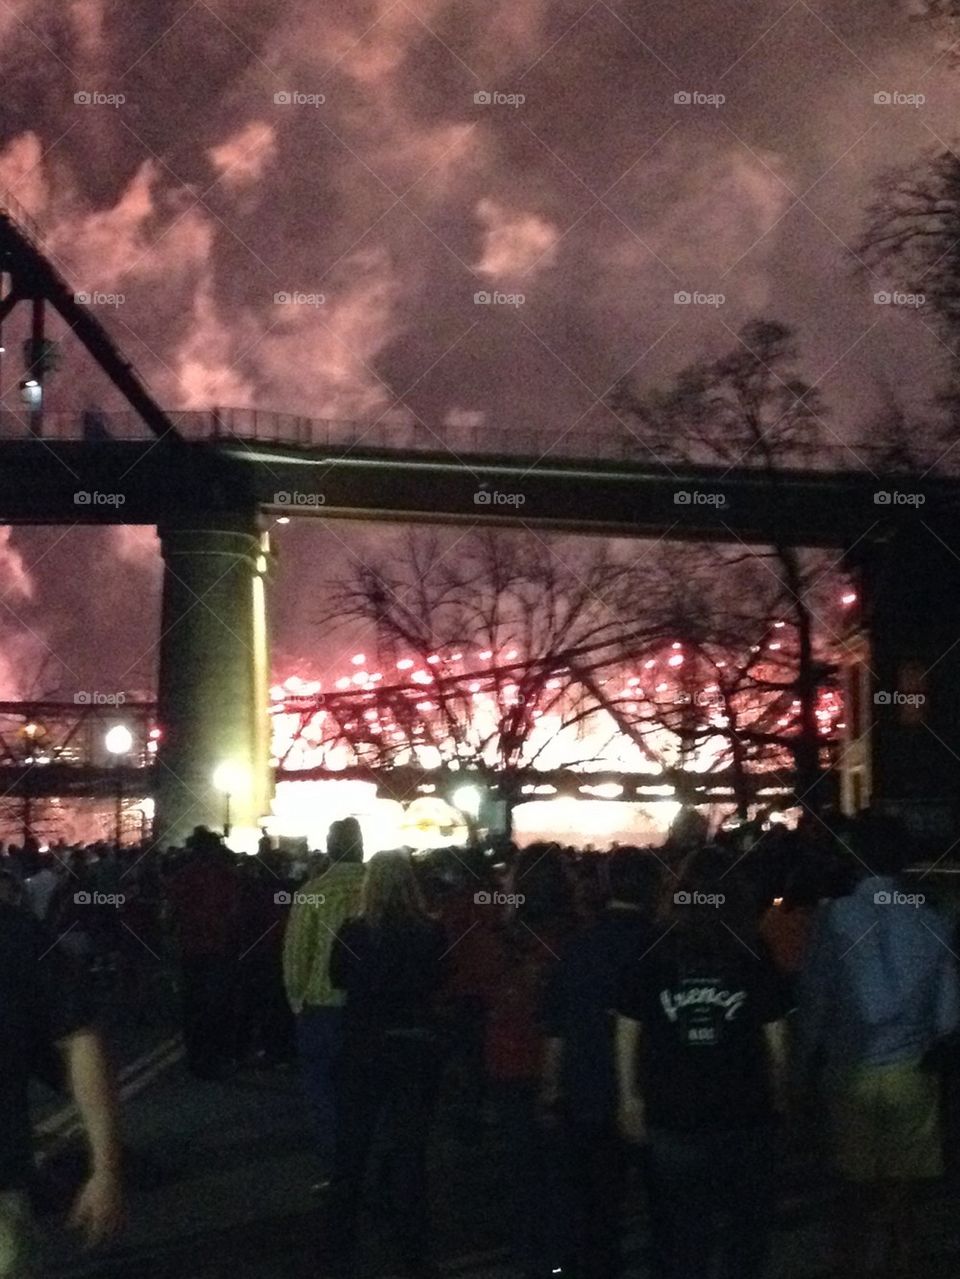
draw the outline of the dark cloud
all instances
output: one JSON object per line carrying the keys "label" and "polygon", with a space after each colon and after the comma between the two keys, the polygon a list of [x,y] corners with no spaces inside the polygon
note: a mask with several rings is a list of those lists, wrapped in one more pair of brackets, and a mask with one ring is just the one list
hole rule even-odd
{"label": "dark cloud", "polygon": [[[821,379],[839,435],[857,435],[892,385],[916,403],[931,397],[945,354],[924,320],[872,305],[880,281],[857,275],[850,255],[872,179],[883,169],[952,140],[959,81],[929,27],[909,21],[908,5],[784,0],[691,0],[681,5],[570,0],[374,0],[318,5],[308,0],[229,0],[134,6],[108,0],[10,0],[0,8],[0,180],[43,222],[52,252],[78,286],[124,293],[108,323],[167,404],[185,406],[228,401],[338,417],[376,415],[397,402],[432,426],[453,416],[566,431],[611,423],[598,399],[624,372],[659,380],[702,352],[721,350],[750,314],[774,313],[797,327],[809,378]],[[34,569],[36,591],[16,606],[42,635],[56,599],[78,620],[56,622],[57,644],[78,645],[86,629],[92,541],[70,534],[70,553],[54,550]],[[356,535],[344,524],[332,531],[290,530],[287,568],[279,582],[284,648],[297,648],[307,623],[295,601],[309,597],[330,548]],[[72,356],[50,396],[54,408],[109,401],[108,391]],[[156,580],[107,541],[103,551],[149,595]],[[474,293],[487,287],[524,295],[518,307],[475,306]],[[724,294],[722,307],[676,306],[677,290]],[[320,306],[283,307],[273,296],[292,289],[325,295]],[[923,107],[875,103],[877,92],[925,95]],[[76,92],[124,95],[118,106],[76,104]],[[45,534],[16,534],[30,564]],[[118,668],[139,644],[132,633],[116,646]],[[677,103],[678,91],[726,100]]]}

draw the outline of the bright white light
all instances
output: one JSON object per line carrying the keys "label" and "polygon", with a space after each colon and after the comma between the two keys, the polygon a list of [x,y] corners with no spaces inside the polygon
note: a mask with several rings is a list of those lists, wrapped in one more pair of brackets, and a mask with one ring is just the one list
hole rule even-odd
{"label": "bright white light", "polygon": [[611,782],[608,782],[595,785],[581,785],[579,789],[581,793],[601,799],[618,799],[623,793],[623,786],[617,783]]}
{"label": "bright white light", "polygon": [[235,795],[242,791],[246,785],[247,777],[246,770],[239,764],[229,761],[224,761],[215,768],[212,779],[214,787],[223,793],[229,795]]}
{"label": "bright white light", "polygon": [[129,728],[122,724],[113,726],[106,734],[104,742],[106,748],[111,754],[120,755],[129,753],[133,746],[133,736]]}
{"label": "bright white light", "polygon": [[455,808],[475,819],[478,817],[482,798],[481,790],[474,786],[461,786],[452,793],[452,801]]}

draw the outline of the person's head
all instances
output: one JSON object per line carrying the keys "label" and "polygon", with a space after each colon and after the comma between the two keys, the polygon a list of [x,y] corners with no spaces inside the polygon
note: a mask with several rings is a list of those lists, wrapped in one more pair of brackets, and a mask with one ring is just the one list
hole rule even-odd
{"label": "person's head", "polygon": [[[223,851],[223,844],[222,837],[205,826],[196,826],[186,842],[186,846],[194,856],[206,857],[218,854]],[[95,856],[95,852],[91,855]]]}
{"label": "person's head", "polygon": [[566,872],[559,845],[547,843],[534,843],[525,848],[516,859],[510,891],[517,896],[517,917],[531,927],[552,924],[563,924],[573,917],[574,901],[571,879]]}
{"label": "person's head", "polygon": [[726,945],[727,940],[745,939],[755,932],[758,922],[758,904],[736,863],[715,846],[709,845],[689,854],[680,865],[677,876],[666,874],[659,913],[661,922],[677,931],[678,938],[685,938],[694,946]]}
{"label": "person's head", "polygon": [[608,867],[610,901],[639,908],[651,914],[655,911],[661,879],[662,866],[655,856],[632,847],[619,848],[610,856]]}
{"label": "person's head", "polygon": [[706,820],[697,809],[685,806],[680,809],[671,823],[668,839],[668,843],[677,851],[688,852],[703,846],[706,840],[708,828]]}
{"label": "person's head", "polygon": [[331,862],[363,863],[363,842],[360,824],[354,816],[333,821],[329,829],[327,837],[327,853]]}
{"label": "person's head", "polygon": [[386,850],[376,853],[366,864],[360,911],[360,915],[371,927],[378,928],[388,925],[401,925],[421,921],[429,916],[408,854],[402,850]]}

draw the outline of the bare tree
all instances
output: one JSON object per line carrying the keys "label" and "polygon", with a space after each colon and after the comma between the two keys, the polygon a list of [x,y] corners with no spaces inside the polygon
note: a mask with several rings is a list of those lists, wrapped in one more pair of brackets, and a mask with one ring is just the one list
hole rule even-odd
{"label": "bare tree", "polygon": [[585,548],[532,535],[483,531],[461,540],[451,556],[436,533],[412,533],[397,554],[366,562],[345,582],[332,584],[324,626],[364,623],[375,635],[380,666],[394,671],[401,662],[409,675],[365,692],[368,702],[326,700],[332,740],[347,743],[357,757],[381,768],[417,758],[471,773],[501,794],[508,816],[521,798],[523,785],[556,740],[570,741],[594,727],[601,708],[589,685],[623,658],[626,644],[637,644],[642,621],[635,563],[617,559],[603,543]]}
{"label": "bare tree", "polygon": [[[612,398],[613,409],[631,421],[643,447],[660,458],[689,463],[719,462],[731,467],[755,467],[775,494],[784,486],[786,469],[809,463],[824,443],[822,424],[826,409],[817,390],[799,375],[792,330],[777,321],[759,318],[740,329],[736,346],[718,359],[702,359],[683,369],[667,389],[645,390],[634,383],[620,384]],[[796,662],[790,689],[799,705],[798,728],[790,741],[799,798],[816,809],[822,803],[819,729],[817,711],[820,672],[816,656],[812,591],[829,567],[823,557],[802,552],[786,537],[775,537],[769,550],[743,547],[747,559],[765,566],[777,588],[779,616],[791,617],[796,637]]]}
{"label": "bare tree", "polygon": [[[960,353],[960,159],[950,150],[925,155],[911,165],[885,172],[877,180],[873,199],[866,210],[865,229],[855,250],[861,263],[872,272],[883,272],[889,285],[913,297],[917,316],[929,314],[946,349],[952,356],[941,401],[949,409],[950,425],[955,433],[960,407],[960,378],[956,371],[956,358]],[[904,421],[926,468],[937,462],[951,443],[951,437],[926,422],[921,430]]]}

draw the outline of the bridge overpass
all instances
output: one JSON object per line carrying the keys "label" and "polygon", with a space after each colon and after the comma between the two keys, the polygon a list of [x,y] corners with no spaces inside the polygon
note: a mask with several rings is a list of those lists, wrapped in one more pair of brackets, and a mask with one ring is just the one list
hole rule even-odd
{"label": "bridge overpass", "polygon": [[[43,252],[41,237],[0,198],[0,324],[21,302],[31,308],[26,376],[33,400],[28,413],[0,415],[0,522],[23,524],[156,524],[165,563],[158,705],[163,734],[156,764],[159,838],[178,839],[198,821],[218,825],[223,800],[211,781],[216,766],[228,763],[243,781],[235,800],[235,824],[253,828],[270,807],[265,577],[270,563],[268,524],[277,516],[441,522],[647,538],[680,538],[767,545],[832,547],[860,575],[863,612],[872,646],[856,717],[857,731],[870,734],[876,797],[906,807],[937,806],[950,830],[960,828],[960,480],[884,473],[873,449],[859,445],[818,452],[815,467],[796,465],[772,474],[747,466],[680,465],[644,452],[628,432],[606,437],[590,433],[436,429],[407,422],[333,423],[248,409],[166,410]],[[44,315],[52,307],[113,384],[129,409],[51,414],[42,401],[49,362]],[[923,713],[907,717],[891,695],[906,687],[923,689]]]}

